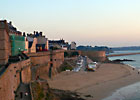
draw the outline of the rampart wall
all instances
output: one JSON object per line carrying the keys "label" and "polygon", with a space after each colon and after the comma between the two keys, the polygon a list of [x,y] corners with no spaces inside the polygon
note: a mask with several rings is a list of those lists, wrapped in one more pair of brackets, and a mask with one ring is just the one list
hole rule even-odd
{"label": "rampart wall", "polygon": [[106,58],[105,51],[81,51],[81,55],[83,56],[87,56],[94,61],[97,61],[102,62],[106,61]]}
{"label": "rampart wall", "polygon": [[7,27],[6,24],[7,26],[6,21],[2,21],[4,22],[0,22],[0,65],[4,65],[8,62],[9,56],[10,54],[11,56],[11,48],[9,36],[8,29],[7,30],[8,25]]}
{"label": "rampart wall", "polygon": [[[45,52],[31,53],[27,55],[29,56],[31,60],[32,66],[33,67],[40,66],[36,69],[36,71],[37,69],[36,76],[45,76],[43,77],[47,78],[49,77],[49,73],[51,64],[52,64],[51,73],[52,76],[57,74],[58,73],[57,70],[62,63],[63,63],[64,59],[64,50],[56,50],[52,51]],[[52,58],[52,62],[51,60]]]}
{"label": "rampart wall", "polygon": [[25,83],[29,83],[31,80],[31,75],[30,64],[31,66],[30,61],[30,59],[29,59],[27,60],[26,60],[15,63],[10,64],[6,70],[5,68],[5,70],[1,76],[0,77],[0,100],[15,100],[15,91],[16,91],[18,87],[21,82]]}

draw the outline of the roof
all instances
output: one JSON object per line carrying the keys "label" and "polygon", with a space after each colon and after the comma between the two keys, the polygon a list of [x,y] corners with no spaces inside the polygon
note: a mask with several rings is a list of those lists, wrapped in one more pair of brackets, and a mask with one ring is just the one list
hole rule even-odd
{"label": "roof", "polygon": [[63,40],[49,40],[49,43],[53,43],[60,44],[65,44],[65,40],[61,39]]}
{"label": "roof", "polygon": [[8,24],[8,25],[10,32],[10,33],[17,34],[21,35],[22,33],[19,31],[17,31],[17,28],[13,26],[11,20]]}

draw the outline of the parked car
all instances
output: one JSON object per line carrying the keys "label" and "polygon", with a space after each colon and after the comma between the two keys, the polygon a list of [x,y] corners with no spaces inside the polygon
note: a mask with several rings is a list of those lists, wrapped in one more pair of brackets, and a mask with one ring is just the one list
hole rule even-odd
{"label": "parked car", "polygon": [[97,67],[97,63],[93,62],[91,64],[90,62],[87,66],[87,70],[90,71],[95,71]]}
{"label": "parked car", "polygon": [[83,62],[79,61],[76,63],[81,65]]}
{"label": "parked car", "polygon": [[74,68],[73,71],[75,72],[79,72],[80,70],[80,68],[78,67],[76,68]]}

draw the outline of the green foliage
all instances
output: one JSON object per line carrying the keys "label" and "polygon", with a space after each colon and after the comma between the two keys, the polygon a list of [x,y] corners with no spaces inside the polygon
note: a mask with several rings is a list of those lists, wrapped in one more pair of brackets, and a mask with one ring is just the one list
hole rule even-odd
{"label": "green foliage", "polygon": [[73,70],[73,67],[68,63],[66,62],[68,61],[64,61],[64,62],[60,67],[59,72],[69,70]]}
{"label": "green foliage", "polygon": [[52,93],[48,85],[48,83],[45,85],[48,86],[48,88],[46,91],[44,88],[44,91],[42,86],[41,88],[41,85],[37,82],[32,82],[32,84],[31,84],[33,92],[34,100],[57,100],[53,98],[55,98],[55,95]]}
{"label": "green foliage", "polygon": [[58,50],[61,49],[55,46],[51,47],[50,46],[50,50]]}
{"label": "green foliage", "polygon": [[33,93],[35,100],[43,100],[44,96],[43,89],[39,84],[40,83],[35,82],[33,83],[32,84]]}
{"label": "green foliage", "polygon": [[69,52],[65,51],[64,53],[64,57],[74,57],[79,55],[80,54],[76,51],[73,51]]}
{"label": "green foliage", "polygon": [[71,56],[78,56],[80,54],[76,51],[74,52],[73,53],[72,51]]}
{"label": "green foliage", "polygon": [[51,92],[47,92],[46,95],[46,96],[45,100],[53,100],[54,96]]}
{"label": "green foliage", "polygon": [[67,67],[63,67],[62,70],[63,71],[70,70],[74,69],[70,66],[65,66]]}
{"label": "green foliage", "polygon": [[64,57],[68,57],[69,56],[68,52],[64,52]]}
{"label": "green foliage", "polygon": [[42,100],[44,98],[44,94],[43,91],[40,91],[39,95],[38,96],[38,100]]}

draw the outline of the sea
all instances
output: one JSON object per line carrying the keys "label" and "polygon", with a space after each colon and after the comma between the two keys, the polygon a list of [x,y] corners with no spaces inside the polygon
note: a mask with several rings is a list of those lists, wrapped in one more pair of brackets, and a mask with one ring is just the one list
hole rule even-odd
{"label": "sea", "polygon": [[[135,54],[137,55],[133,55],[119,56],[109,57],[109,60],[122,59],[120,60],[126,59],[133,60],[135,61],[125,61],[122,63],[127,64],[138,69],[140,69],[140,54]],[[140,53],[140,50],[135,50],[137,51],[134,50],[132,51],[114,51],[114,52],[109,54],[109,55],[114,54],[119,54],[132,53]]]}
{"label": "sea", "polygon": [[[103,99],[104,100],[140,100],[140,82],[137,82],[137,83],[130,85],[124,87],[117,90],[113,94],[108,97]],[[133,61],[124,61],[123,63],[135,68],[139,70],[140,70],[140,54],[136,54],[138,55],[131,55],[123,56],[109,57],[109,60],[122,59],[122,60],[124,59],[135,60]],[[117,54],[132,53],[140,53],[140,50],[136,50],[131,51],[115,51],[112,53],[110,54]]]}

